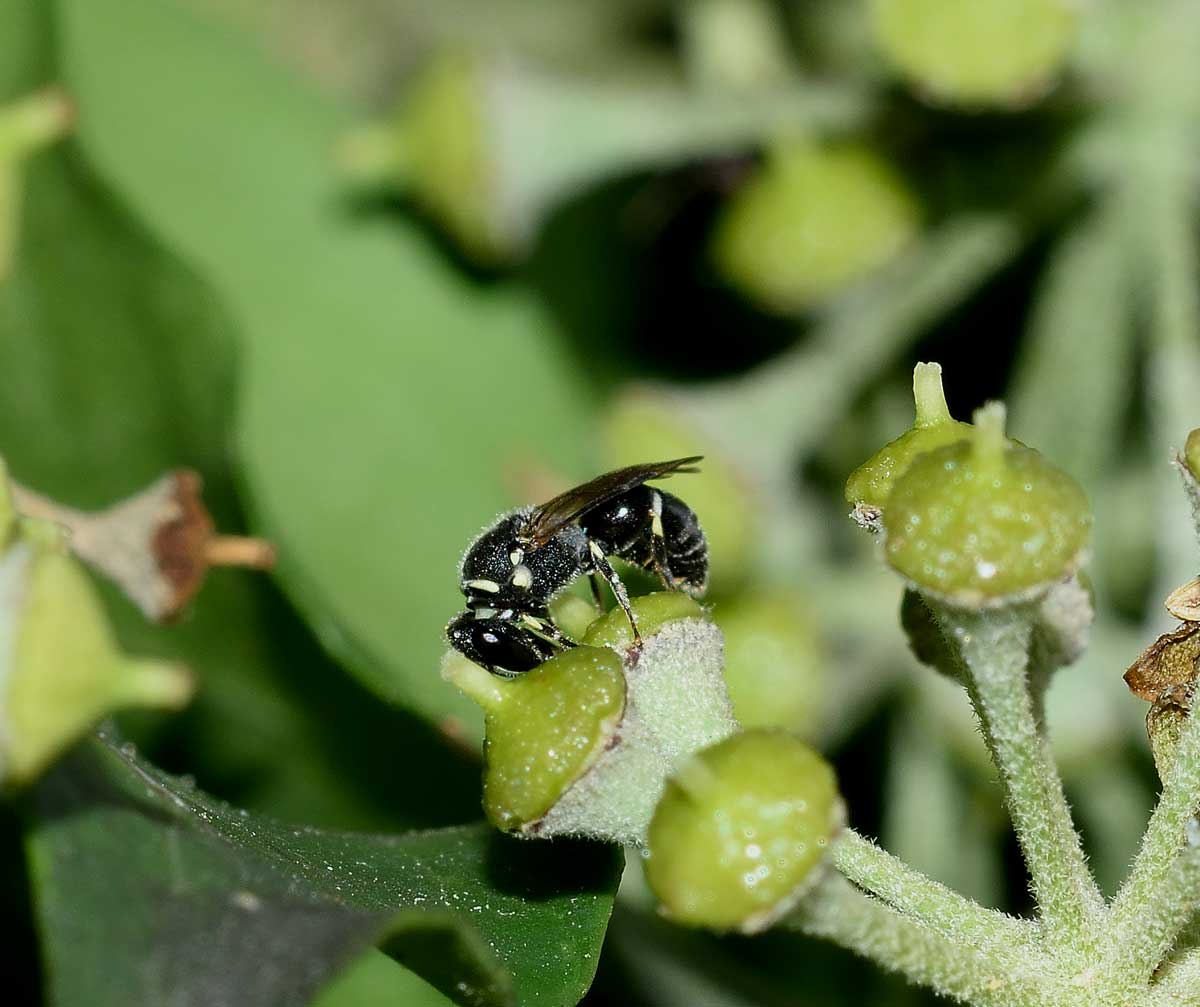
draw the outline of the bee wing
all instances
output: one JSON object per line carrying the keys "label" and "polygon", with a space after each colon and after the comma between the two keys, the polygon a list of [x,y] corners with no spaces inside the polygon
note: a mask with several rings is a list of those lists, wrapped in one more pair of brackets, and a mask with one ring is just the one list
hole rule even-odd
{"label": "bee wing", "polygon": [[700,471],[695,465],[703,456],[692,456],[673,460],[639,464],[612,471],[566,491],[534,509],[525,527],[522,537],[535,547],[543,545],[565,526],[576,520],[588,511],[646,482],[679,473],[692,473]]}

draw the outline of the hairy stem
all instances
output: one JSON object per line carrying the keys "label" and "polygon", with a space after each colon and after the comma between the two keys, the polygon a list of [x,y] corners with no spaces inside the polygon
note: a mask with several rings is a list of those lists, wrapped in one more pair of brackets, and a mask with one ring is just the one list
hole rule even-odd
{"label": "hairy stem", "polygon": [[832,862],[840,873],[859,887],[934,932],[978,949],[986,948],[1000,957],[1010,952],[1015,962],[1032,947],[1038,936],[1038,926],[983,907],[920,873],[856,832],[847,829],[832,849]]}
{"label": "hairy stem", "polygon": [[968,611],[930,602],[947,636],[959,650],[968,673],[964,677],[993,760],[999,769],[1011,818],[1028,868],[1047,938],[1052,947],[1069,947],[1081,959],[1093,944],[1096,927],[1104,913],[1102,896],[1090,873],[1065,799],[1061,779],[1039,725],[1029,687],[1028,670],[1033,612],[1018,606],[987,612]]}
{"label": "hairy stem", "polygon": [[932,931],[879,899],[860,891],[838,873],[831,872],[816,885],[785,925],[809,935],[827,939],[939,993],[981,1007],[1024,1007],[1047,1002],[1049,987],[1042,959],[1031,952],[1015,960]]}
{"label": "hairy stem", "polygon": [[1113,967],[1128,975],[1148,977],[1191,917],[1200,901],[1200,841],[1194,820],[1200,805],[1200,717],[1190,717],[1180,738],[1174,762],[1128,878],[1112,904],[1111,925],[1117,958]]}

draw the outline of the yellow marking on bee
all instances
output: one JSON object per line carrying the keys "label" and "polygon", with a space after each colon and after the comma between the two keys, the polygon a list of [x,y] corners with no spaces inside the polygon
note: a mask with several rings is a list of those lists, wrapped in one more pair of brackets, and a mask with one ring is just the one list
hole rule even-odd
{"label": "yellow marking on bee", "polygon": [[522,564],[516,567],[512,577],[512,581],[513,586],[519,589],[527,589],[532,586],[533,580],[532,572],[528,566]]}
{"label": "yellow marking on bee", "polygon": [[602,559],[604,558],[603,550],[599,547],[595,541],[589,540],[588,544],[589,548],[594,557]]}
{"label": "yellow marking on bee", "polygon": [[472,589],[482,591],[489,593],[499,593],[501,589],[499,584],[494,581],[486,579],[477,579],[466,581],[465,586]]}
{"label": "yellow marking on bee", "polygon": [[521,620],[531,627],[536,629],[540,629],[544,628],[544,620],[526,613],[522,613]]}
{"label": "yellow marking on bee", "polygon": [[524,556],[524,550],[519,547],[510,552],[510,561],[514,567],[522,563]]}
{"label": "yellow marking on bee", "polygon": [[652,512],[652,517],[651,528],[652,534],[660,538],[664,538],[664,531],[661,518],[662,510],[662,500],[661,495],[656,492],[651,496]]}
{"label": "yellow marking on bee", "polygon": [[478,608],[472,611],[475,619],[484,619],[493,617],[496,614],[497,610],[493,608]]}

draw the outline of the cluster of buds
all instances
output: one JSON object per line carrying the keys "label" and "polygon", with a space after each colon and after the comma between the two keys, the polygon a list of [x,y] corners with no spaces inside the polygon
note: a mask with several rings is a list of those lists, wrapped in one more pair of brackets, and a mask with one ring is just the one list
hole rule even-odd
{"label": "cluster of buds", "polygon": [[[484,708],[486,722],[484,804],[489,819],[500,829],[522,836],[582,835],[633,846],[646,858],[646,877],[666,913],[681,922],[723,930],[758,931],[788,912],[815,877],[845,817],[832,770],[820,756],[790,734],[769,730],[742,731],[734,717],[723,675],[723,636],[705,609],[681,593],[664,592],[633,600],[643,642],[635,644],[626,616],[618,609],[596,618],[581,631],[580,643],[516,679],[493,675],[452,652],[444,660],[443,675]],[[569,605],[562,613],[582,624],[577,606]]]}
{"label": "cluster of buds", "polygon": [[976,411],[973,425],[953,420],[946,407],[938,365],[919,364],[913,376],[917,418],[913,428],[883,448],[851,476],[845,490],[856,520],[882,536],[885,559],[924,599],[962,609],[983,609],[1043,600],[1054,587],[1071,582],[1086,558],[1092,520],[1086,497],[1077,483],[1035,451],[1005,437],[1003,405],[994,402]]}

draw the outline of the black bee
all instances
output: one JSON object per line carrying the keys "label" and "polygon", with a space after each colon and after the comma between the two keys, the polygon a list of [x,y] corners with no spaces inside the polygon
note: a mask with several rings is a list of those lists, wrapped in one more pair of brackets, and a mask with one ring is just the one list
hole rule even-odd
{"label": "black bee", "polygon": [[573,643],[551,622],[549,602],[582,574],[589,574],[597,606],[602,604],[597,576],[605,579],[630,622],[636,643],[642,642],[625,587],[607,558],[613,555],[656,574],[667,589],[681,589],[694,596],[702,594],[708,578],[707,543],[695,514],[679,497],[644,484],[677,473],[697,472],[700,456],[636,465],[610,472],[574,488],[537,507],[524,507],[502,516],[471,543],[461,564],[460,583],[468,607],[448,624],[445,632],[452,647],[488,670],[511,674],[530,670]]}

